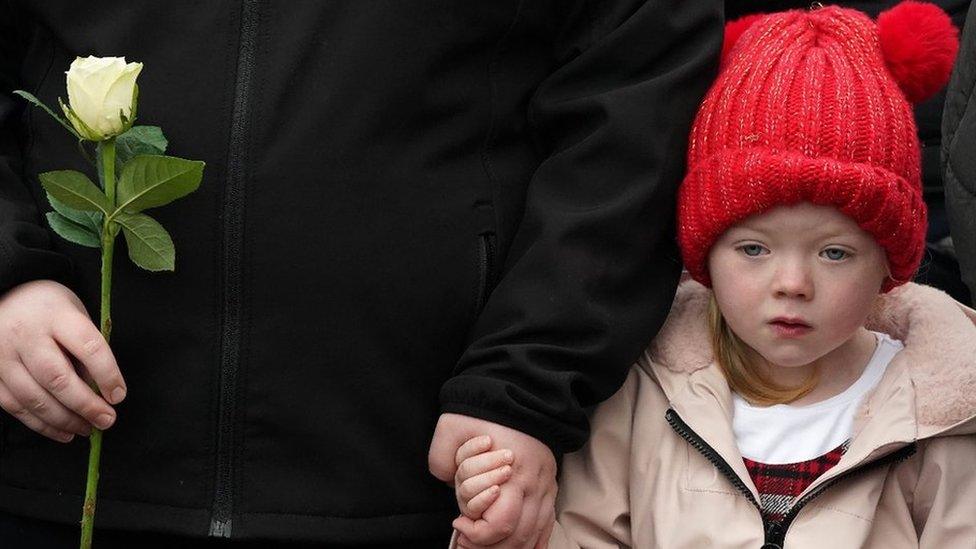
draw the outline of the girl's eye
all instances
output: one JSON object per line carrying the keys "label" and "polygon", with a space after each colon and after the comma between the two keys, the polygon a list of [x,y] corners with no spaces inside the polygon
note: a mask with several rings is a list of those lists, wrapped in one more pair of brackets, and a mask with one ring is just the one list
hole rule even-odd
{"label": "girl's eye", "polygon": [[763,246],[756,244],[747,244],[739,247],[740,250],[746,255],[751,257],[755,257],[761,255],[766,250]]}
{"label": "girl's eye", "polygon": [[829,248],[821,251],[821,256],[833,261],[839,261],[845,259],[850,255],[846,251],[838,248]]}

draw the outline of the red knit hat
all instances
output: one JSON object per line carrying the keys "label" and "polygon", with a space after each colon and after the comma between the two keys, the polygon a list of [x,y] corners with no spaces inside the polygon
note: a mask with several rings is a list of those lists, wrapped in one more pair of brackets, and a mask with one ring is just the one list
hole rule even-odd
{"label": "red knit hat", "polygon": [[919,144],[910,101],[918,102],[937,92],[947,82],[958,47],[957,32],[947,15],[931,3],[904,2],[880,16],[877,24],[861,12],[837,7],[782,12],[728,23],[721,73],[703,101],[693,126],[688,153],[688,172],[679,190],[678,237],[686,268],[698,282],[710,285],[706,259],[711,246],[725,230],[746,218],[777,206],[805,201],[835,207],[855,221],[886,250],[891,272],[883,292],[912,279],[924,252],[926,209],[921,193]]}

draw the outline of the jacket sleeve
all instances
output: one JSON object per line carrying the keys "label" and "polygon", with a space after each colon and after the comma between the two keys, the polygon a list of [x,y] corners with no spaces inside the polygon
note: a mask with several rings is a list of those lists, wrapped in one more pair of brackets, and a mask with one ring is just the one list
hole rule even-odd
{"label": "jacket sleeve", "polygon": [[558,454],[579,448],[589,433],[584,408],[608,398],[621,384],[629,366],[663,323],[672,301],[681,266],[673,232],[676,189],[683,174],[688,133],[695,112],[714,74],[722,38],[722,2],[715,0],[615,0],[584,8],[579,19],[591,22],[584,41],[570,49],[576,53],[539,86],[529,106],[529,121],[546,155],[528,185],[525,212],[506,259],[501,278],[474,327],[472,341],[441,393],[442,410],[476,417],[518,429],[548,444]]}
{"label": "jacket sleeve", "polygon": [[976,472],[972,467],[976,460],[976,436],[970,434],[935,438],[926,443],[918,476],[912,504],[913,517],[918,534],[920,549],[930,549],[954,547],[976,547]]}
{"label": "jacket sleeve", "polygon": [[633,420],[641,373],[634,367],[621,389],[597,409],[592,419],[592,435],[580,451],[565,456],[561,467],[557,508],[557,520],[548,549],[603,549],[632,547],[630,507],[630,469]]}
{"label": "jacket sleeve", "polygon": [[942,163],[947,214],[951,233],[963,280],[976,300],[976,158],[972,153],[976,143],[976,54],[976,2],[970,6],[960,43],[959,54],[948,87],[942,121]]}
{"label": "jacket sleeve", "polygon": [[23,174],[21,124],[27,104],[25,100],[12,94],[12,90],[25,88],[19,77],[23,53],[23,39],[21,35],[23,28],[7,0],[0,0],[0,294],[23,282],[47,277],[68,284],[73,267],[69,258],[52,250],[51,236],[29,190]]}

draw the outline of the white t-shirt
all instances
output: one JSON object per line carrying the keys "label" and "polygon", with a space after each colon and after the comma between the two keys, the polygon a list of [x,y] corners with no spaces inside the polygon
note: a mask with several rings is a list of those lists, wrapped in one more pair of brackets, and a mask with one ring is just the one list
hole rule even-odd
{"label": "white t-shirt", "polygon": [[823,401],[805,406],[782,404],[765,407],[752,406],[738,394],[733,393],[734,414],[733,419],[733,429],[738,447],[743,457],[766,464],[787,464],[810,460],[823,455],[841,445],[852,436],[854,414],[863,397],[876,386],[881,379],[889,362],[903,347],[902,343],[882,333],[873,332],[877,339],[877,347],[860,377],[849,387],[841,393]]}

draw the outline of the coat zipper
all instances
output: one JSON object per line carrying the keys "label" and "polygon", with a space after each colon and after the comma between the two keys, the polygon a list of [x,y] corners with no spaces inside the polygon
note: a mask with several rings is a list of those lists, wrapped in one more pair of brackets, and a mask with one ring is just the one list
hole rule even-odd
{"label": "coat zipper", "polygon": [[667,409],[666,418],[672,429],[690,444],[719,470],[732,484],[740,492],[761,512],[761,505],[755,498],[750,490],[724,458],[687,425],[673,409]]}
{"label": "coat zipper", "polygon": [[237,407],[237,385],[240,356],[242,306],[241,301],[242,285],[241,281],[245,178],[248,158],[247,127],[259,5],[257,0],[242,0],[240,39],[232,123],[229,141],[228,170],[223,207],[223,243],[224,247],[223,290],[219,400],[214,492],[209,533],[211,537],[231,538],[232,531],[234,470],[233,453],[235,434],[234,423]]}
{"label": "coat zipper", "polygon": [[779,524],[779,528],[772,540],[767,538],[767,542],[772,542],[778,547],[783,547],[786,534],[790,526],[802,508],[814,499],[839,482],[888,465],[894,465],[910,458],[917,451],[917,443],[912,443],[869,463],[850,470],[827,481],[795,502]]}
{"label": "coat zipper", "polygon": [[916,444],[913,443],[870,463],[850,470],[828,481],[795,502],[781,521],[774,522],[768,521],[762,515],[761,506],[749,489],[724,458],[687,425],[673,409],[667,409],[666,419],[674,431],[688,442],[723,474],[759,511],[764,529],[764,544],[761,549],[783,549],[786,535],[790,526],[803,507],[840,481],[886,465],[898,463],[912,456],[916,450]]}

